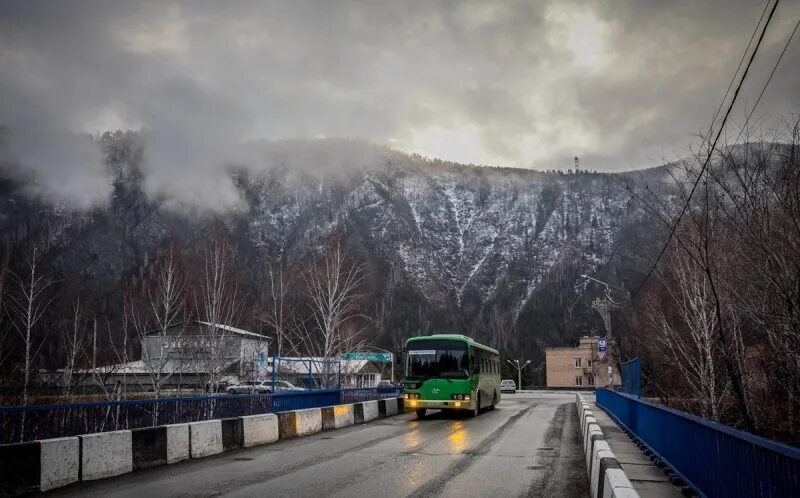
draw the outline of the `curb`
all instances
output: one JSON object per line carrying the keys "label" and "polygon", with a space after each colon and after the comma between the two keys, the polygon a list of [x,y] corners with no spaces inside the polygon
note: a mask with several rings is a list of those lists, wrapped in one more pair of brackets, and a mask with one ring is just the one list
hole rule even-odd
{"label": "curb", "polygon": [[92,480],[121,475],[137,469],[173,464],[189,458],[197,459],[243,448],[272,443],[280,439],[293,438],[362,423],[404,413],[403,398],[388,398],[349,404],[257,415],[82,435],[55,439],[0,445],[0,496],[14,496],[59,488],[75,482]]}
{"label": "curb", "polygon": [[602,431],[594,416],[591,406],[584,398],[582,394],[576,393],[576,405],[578,412],[588,475],[589,475],[592,498],[638,498],[639,494],[633,487],[608,444]]}

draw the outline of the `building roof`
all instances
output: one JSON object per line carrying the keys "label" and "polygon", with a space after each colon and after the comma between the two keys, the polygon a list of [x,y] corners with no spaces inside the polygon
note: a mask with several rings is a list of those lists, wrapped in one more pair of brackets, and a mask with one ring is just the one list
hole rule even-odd
{"label": "building roof", "polygon": [[[182,325],[184,326],[194,324],[207,327],[216,327],[232,334],[256,340],[264,341],[271,343],[272,339],[270,337],[228,325],[222,324],[216,324],[212,322],[208,322],[197,320],[193,320],[188,322],[178,322],[167,328],[172,329]],[[153,330],[146,333],[146,335],[153,335],[159,333],[159,330]]]}

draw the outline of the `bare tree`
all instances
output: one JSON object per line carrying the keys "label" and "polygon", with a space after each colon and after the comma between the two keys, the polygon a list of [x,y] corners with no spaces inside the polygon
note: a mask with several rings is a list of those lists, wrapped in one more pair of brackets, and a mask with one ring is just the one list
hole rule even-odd
{"label": "bare tree", "polygon": [[[297,329],[295,347],[310,355],[328,360],[334,359],[343,353],[359,349],[365,345],[363,324],[369,319],[360,311],[359,305],[362,297],[361,290],[365,276],[365,266],[356,262],[350,262],[340,240],[336,238],[327,244],[322,258],[314,263],[309,270],[302,274],[308,293],[310,318],[308,323],[303,323]],[[329,369],[331,364],[326,362],[324,378],[327,383],[333,375]]]}
{"label": "bare tree", "polygon": [[182,316],[185,310],[185,296],[186,282],[179,269],[175,247],[171,244],[161,256],[155,281],[147,293],[147,302],[142,305],[130,298],[127,304],[128,318],[142,345],[142,364],[147,373],[155,398],[160,398],[162,389],[182,367],[181,361],[173,361],[169,354],[172,345],[181,340],[183,328],[173,331],[182,323]]}
{"label": "bare tree", "polygon": [[[669,275],[662,275],[669,298],[667,306],[653,299],[649,306],[649,316],[657,345],[657,351],[664,356],[667,363],[680,366],[683,380],[688,383],[702,407],[701,415],[719,422],[720,406],[724,393],[717,365],[721,351],[716,337],[717,321],[709,284],[703,270],[685,254],[679,252],[673,256],[669,270]],[[673,312],[665,311],[665,307]]]}
{"label": "bare tree", "polygon": [[[12,319],[12,325],[22,340],[24,349],[23,364],[23,381],[22,404],[27,406],[33,362],[43,342],[35,340],[34,331],[52,301],[53,297],[47,295],[49,288],[54,284],[45,274],[41,274],[38,267],[39,259],[38,247],[34,243],[26,264],[27,270],[23,277],[10,273],[12,280],[16,283],[17,291],[9,296]],[[21,424],[20,438],[24,438],[25,413],[23,412]]]}
{"label": "bare tree", "polygon": [[270,261],[266,266],[266,283],[267,287],[265,295],[264,311],[259,314],[259,319],[272,330],[274,339],[274,352],[275,356],[281,357],[288,346],[289,337],[294,326],[295,319],[296,303],[289,298],[291,281],[290,280],[290,269],[286,267],[282,257],[277,261]]}
{"label": "bare tree", "polygon": [[71,318],[62,324],[62,340],[66,356],[65,360],[62,395],[65,399],[69,398],[74,382],[78,362],[83,353],[86,343],[86,338],[83,321],[83,311],[81,307],[80,299],[77,299],[73,307]]}
{"label": "bare tree", "polygon": [[3,367],[6,361],[10,356],[12,352],[9,342],[9,337],[8,330],[4,325],[4,319],[6,314],[5,297],[7,288],[8,276],[8,267],[10,252],[5,250],[0,255],[0,375],[2,375]]}
{"label": "bare tree", "polygon": [[224,372],[233,362],[239,359],[238,352],[232,350],[228,335],[232,325],[238,321],[242,306],[238,288],[238,277],[233,255],[221,227],[216,227],[208,237],[202,255],[202,271],[196,289],[195,299],[198,314],[204,326],[200,361],[205,364],[208,388],[212,392],[217,392]]}

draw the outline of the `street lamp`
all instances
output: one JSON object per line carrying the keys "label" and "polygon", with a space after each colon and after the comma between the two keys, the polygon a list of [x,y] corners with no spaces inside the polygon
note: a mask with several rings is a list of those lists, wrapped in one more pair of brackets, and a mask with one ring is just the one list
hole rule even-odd
{"label": "street lamp", "polygon": [[609,284],[593,277],[584,274],[580,277],[597,282],[605,287],[605,299],[597,298],[592,303],[592,307],[600,314],[605,326],[607,332],[606,336],[608,352],[608,383],[609,387],[613,388],[613,374],[611,349],[610,345],[611,339],[611,322],[610,313],[612,306],[620,304],[615,302],[611,299],[611,289]]}
{"label": "street lamp", "polygon": [[522,390],[521,373],[526,366],[532,362],[529,360],[525,363],[521,365],[519,360],[511,360],[507,359],[507,362],[513,366],[518,370],[518,389]]}

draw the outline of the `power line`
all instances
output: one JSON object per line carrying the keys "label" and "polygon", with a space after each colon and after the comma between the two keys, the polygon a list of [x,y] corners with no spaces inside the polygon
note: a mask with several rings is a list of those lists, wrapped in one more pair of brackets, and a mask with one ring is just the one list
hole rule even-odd
{"label": "power line", "polygon": [[690,202],[709,163],[723,130],[737,99],[752,64],[759,49],[772,18],[780,0],[776,0],[771,10],[762,30],[756,45],[750,57],[721,123],[714,140],[709,150],[706,158],[678,217],[671,229],[667,239],[661,249],[655,261],[640,284],[631,296],[631,300],[638,294],[654,271],[664,254],[679,224],[689,207]]}
{"label": "power line", "polygon": [[730,81],[722,100],[714,113],[708,132],[708,138],[703,139],[707,142],[713,132],[714,125],[731,90],[738,74],[754,40],[757,33],[767,11],[771,0],[767,0],[757,23],[753,31],[746,47],[741,57],[736,69]]}
{"label": "power line", "polygon": [[761,90],[761,91],[753,107],[746,117],[745,121],[737,137],[734,141],[734,144],[737,143],[746,129],[750,119],[754,113],[760,102],[777,69],[789,46],[795,34],[800,26],[800,18],[799,18],[785,45],[783,49],[771,71],[769,76]]}

